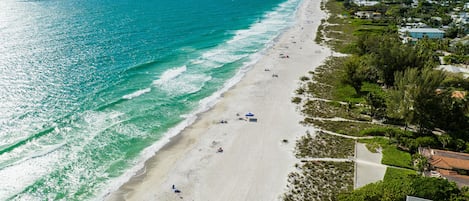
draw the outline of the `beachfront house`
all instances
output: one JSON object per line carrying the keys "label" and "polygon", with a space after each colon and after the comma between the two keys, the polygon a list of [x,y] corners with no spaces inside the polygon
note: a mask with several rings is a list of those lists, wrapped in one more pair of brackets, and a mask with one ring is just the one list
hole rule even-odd
{"label": "beachfront house", "polygon": [[357,11],[354,15],[359,18],[364,19],[379,19],[381,17],[381,13],[372,11]]}
{"label": "beachfront house", "polygon": [[442,150],[425,148],[419,148],[419,153],[428,158],[431,171],[426,173],[427,176],[432,176],[437,175],[445,178],[456,183],[459,187],[465,186],[469,186],[469,154]]}
{"label": "beachfront house", "polygon": [[363,0],[353,0],[353,4],[354,3],[359,6],[372,6],[376,5],[380,3],[379,1],[375,1]]}
{"label": "beachfront house", "polygon": [[[465,79],[469,78],[469,69],[462,66],[452,65],[440,65],[435,69],[437,69],[453,73],[457,74],[461,74]],[[466,95],[465,93],[464,95]]]}
{"label": "beachfront house", "polygon": [[405,23],[405,27],[409,29],[412,28],[431,28],[428,25],[422,22],[408,22],[410,23]]}
{"label": "beachfront house", "polygon": [[402,38],[404,43],[416,41],[425,37],[427,37],[431,39],[440,39],[444,38],[445,32],[439,29],[433,28],[400,28],[399,30],[399,34],[401,38]]}
{"label": "beachfront house", "polygon": [[431,38],[434,39],[440,39],[444,37],[445,32],[441,30],[434,28],[412,28],[408,29],[406,28],[402,28],[404,29],[399,29],[399,32],[402,33],[406,33],[411,37],[417,39],[421,39],[425,37]]}
{"label": "beachfront house", "polygon": [[463,12],[459,13],[459,15],[453,16],[453,20],[458,24],[468,24],[469,22],[469,14],[466,12]]}

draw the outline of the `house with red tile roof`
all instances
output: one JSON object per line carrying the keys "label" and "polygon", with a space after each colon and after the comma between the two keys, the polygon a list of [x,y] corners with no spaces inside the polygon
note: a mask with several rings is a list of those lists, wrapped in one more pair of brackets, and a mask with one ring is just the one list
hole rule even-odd
{"label": "house with red tile roof", "polygon": [[460,99],[464,99],[466,95],[466,91],[453,91],[452,94],[452,96],[450,97]]}
{"label": "house with red tile roof", "polygon": [[[465,153],[455,152],[435,149],[419,148],[419,153],[427,157],[432,170],[436,171],[443,177],[451,181],[455,181],[458,186],[469,186],[469,154]],[[434,173],[430,175],[435,175]]]}

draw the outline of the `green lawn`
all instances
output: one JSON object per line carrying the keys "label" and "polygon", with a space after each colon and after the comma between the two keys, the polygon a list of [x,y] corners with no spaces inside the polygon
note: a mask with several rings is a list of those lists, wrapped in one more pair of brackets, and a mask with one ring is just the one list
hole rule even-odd
{"label": "green lawn", "polygon": [[376,138],[372,139],[360,140],[360,142],[368,144],[367,145],[367,147],[370,151],[375,152],[376,148],[381,147],[383,156],[381,163],[387,165],[399,167],[404,168],[412,169],[412,163],[411,154],[407,152],[398,149],[396,145],[394,144],[390,144],[388,139],[382,138]]}
{"label": "green lawn", "polygon": [[406,177],[409,175],[415,175],[417,174],[416,171],[407,169],[403,169],[397,168],[388,167],[386,170],[385,176],[384,177],[384,181],[388,181],[394,179],[399,179],[405,177]]}
{"label": "green lawn", "polygon": [[341,84],[337,86],[336,87],[333,92],[334,100],[350,102],[351,103],[364,103],[365,101],[365,99],[359,95],[351,85],[343,85]]}
{"label": "green lawn", "polygon": [[396,146],[392,145],[384,147],[382,154],[383,152],[382,164],[412,169],[412,161],[410,153],[399,150],[398,150]]}

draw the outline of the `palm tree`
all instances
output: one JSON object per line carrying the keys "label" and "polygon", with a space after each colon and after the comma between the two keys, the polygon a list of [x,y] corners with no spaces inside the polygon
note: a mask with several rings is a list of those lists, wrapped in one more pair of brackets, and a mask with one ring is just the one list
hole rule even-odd
{"label": "palm tree", "polygon": [[402,119],[406,122],[406,127],[411,124],[418,124],[420,131],[427,129],[431,129],[432,123],[436,118],[433,116],[435,108],[432,107],[436,99],[436,90],[442,83],[446,76],[444,72],[434,70],[430,68],[425,68],[420,71],[418,68],[411,68],[401,72],[395,73],[395,85],[394,89],[390,91],[388,102],[388,116],[395,118]]}
{"label": "palm tree", "polygon": [[447,145],[451,142],[452,139],[450,135],[448,134],[442,134],[438,136],[438,139],[443,146],[443,149],[445,149]]}

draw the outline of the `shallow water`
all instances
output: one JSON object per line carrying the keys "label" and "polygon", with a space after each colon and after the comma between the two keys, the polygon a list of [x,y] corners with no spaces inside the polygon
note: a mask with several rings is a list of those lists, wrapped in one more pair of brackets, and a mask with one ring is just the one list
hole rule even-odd
{"label": "shallow water", "polygon": [[279,34],[291,24],[300,0],[266,0],[173,1],[165,0],[124,1],[72,0],[67,1],[51,0],[21,1],[6,0],[0,2],[0,101],[0,194],[0,200],[81,200],[98,199],[127,180],[148,158],[174,135],[194,120],[196,114],[209,108],[222,92],[238,81],[251,63],[256,61]]}

